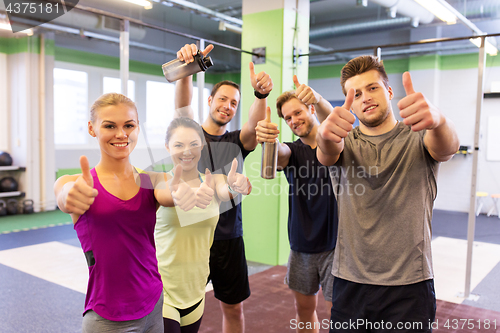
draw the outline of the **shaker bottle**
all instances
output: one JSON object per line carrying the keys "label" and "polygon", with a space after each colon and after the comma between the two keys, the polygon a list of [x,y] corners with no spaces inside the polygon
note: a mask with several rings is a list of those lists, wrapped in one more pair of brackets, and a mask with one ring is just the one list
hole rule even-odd
{"label": "shaker bottle", "polygon": [[214,64],[213,63],[210,57],[203,57],[199,49],[197,53],[194,57],[194,62],[186,63],[178,59],[175,59],[162,65],[162,69],[165,76],[168,82],[173,82],[182,78],[192,75],[201,71],[205,71]]}
{"label": "shaker bottle", "polygon": [[[261,170],[261,177],[265,179],[275,179],[277,170],[278,146],[279,142],[276,138],[274,142],[264,142],[262,145]],[[270,111],[265,111],[267,112],[266,121],[271,123],[270,115]]]}

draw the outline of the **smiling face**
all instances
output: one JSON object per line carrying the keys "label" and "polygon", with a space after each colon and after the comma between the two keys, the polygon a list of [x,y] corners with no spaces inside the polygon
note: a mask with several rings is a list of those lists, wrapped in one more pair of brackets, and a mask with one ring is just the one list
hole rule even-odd
{"label": "smiling face", "polygon": [[184,172],[188,171],[197,170],[197,166],[201,155],[202,145],[202,140],[197,131],[192,128],[179,126],[175,129],[171,135],[167,144],[166,145],[167,150],[170,152],[174,166],[181,165]]}
{"label": "smiling face", "polygon": [[237,88],[229,85],[221,85],[213,97],[211,96],[209,97],[208,102],[210,109],[210,116],[213,122],[219,126],[224,126],[231,121],[237,111],[238,105],[240,98],[240,94]]}
{"label": "smiling face", "polygon": [[299,137],[307,137],[311,132],[315,124],[314,119],[314,106],[308,107],[303,103],[296,98],[292,98],[281,106],[281,111],[284,119],[287,124],[295,135]]}
{"label": "smiling face", "polygon": [[95,117],[94,121],[89,121],[88,126],[88,130],[90,135],[97,138],[101,151],[101,156],[107,156],[116,159],[128,158],[130,154],[136,146],[139,132],[138,119],[137,111],[133,108],[125,104],[121,103],[116,105],[110,105],[98,108],[95,113]]}
{"label": "smiling face", "polygon": [[371,70],[364,73],[349,78],[345,83],[345,90],[347,91],[353,87],[356,91],[354,100],[352,104],[351,108],[359,120],[362,132],[364,128],[382,128],[393,123],[395,120],[390,102],[393,97],[393,92],[391,87],[386,88],[380,74],[375,70]]}

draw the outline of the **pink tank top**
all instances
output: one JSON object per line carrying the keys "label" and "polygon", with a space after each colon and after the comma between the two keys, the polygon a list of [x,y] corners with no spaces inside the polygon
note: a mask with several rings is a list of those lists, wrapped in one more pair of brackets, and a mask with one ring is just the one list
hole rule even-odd
{"label": "pink tank top", "polygon": [[98,190],[98,195],[88,211],[80,216],[74,227],[76,231],[89,266],[89,278],[84,313],[91,309],[107,320],[122,321],[139,319],[149,314],[159,299],[162,292],[162,283],[158,268],[155,250],[154,233],[156,218],[156,203],[150,179],[147,174],[140,174],[141,187],[138,193],[132,198],[128,200],[122,200],[106,191],[99,181],[95,169],[91,169],[94,182],[94,188]]}

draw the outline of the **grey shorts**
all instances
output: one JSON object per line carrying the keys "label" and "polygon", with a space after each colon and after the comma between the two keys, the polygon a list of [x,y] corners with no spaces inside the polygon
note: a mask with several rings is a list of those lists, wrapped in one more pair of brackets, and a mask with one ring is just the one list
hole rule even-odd
{"label": "grey shorts", "polygon": [[332,300],[333,276],[331,273],[333,260],[334,250],[320,253],[304,253],[291,250],[287,266],[288,270],[285,278],[285,282],[291,290],[298,292],[305,295],[316,295],[318,292],[321,285],[322,291],[325,300],[331,302]]}
{"label": "grey shorts", "polygon": [[102,317],[95,312],[91,310],[88,311],[84,314],[82,326],[82,333],[111,332],[122,332],[145,333],[164,333],[162,310],[163,300],[163,292],[161,296],[151,313],[142,318],[136,320],[122,321],[114,321],[108,320]]}

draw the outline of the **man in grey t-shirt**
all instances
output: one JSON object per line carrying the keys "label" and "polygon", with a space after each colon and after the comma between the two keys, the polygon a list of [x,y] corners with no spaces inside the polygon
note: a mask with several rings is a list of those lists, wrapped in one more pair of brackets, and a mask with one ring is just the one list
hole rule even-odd
{"label": "man in grey t-shirt", "polygon": [[[407,95],[398,104],[403,122],[397,122],[390,103],[394,95],[382,62],[372,56],[360,56],[349,61],[341,71],[341,85],[346,98],[344,105],[334,109],[318,130],[318,160],[325,165],[331,165],[330,170],[335,183],[339,212],[339,231],[332,271],[335,277],[333,290],[330,332],[369,332],[386,331],[409,332],[430,332],[436,309],[431,254],[431,224],[433,204],[437,190],[436,179],[439,163],[449,160],[458,149],[459,143],[452,123],[420,93],[414,91],[409,72],[403,74],[403,85]],[[351,109],[360,121],[359,127],[352,128],[355,118],[350,111]]]}

